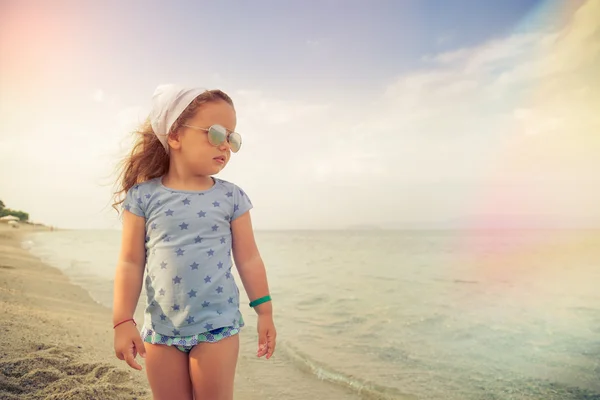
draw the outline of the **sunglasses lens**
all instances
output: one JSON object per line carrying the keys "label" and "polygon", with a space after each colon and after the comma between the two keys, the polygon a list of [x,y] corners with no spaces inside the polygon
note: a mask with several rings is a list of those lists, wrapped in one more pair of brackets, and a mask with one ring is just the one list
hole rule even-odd
{"label": "sunglasses lens", "polygon": [[241,147],[242,143],[241,135],[236,132],[232,132],[230,136],[229,137],[229,141],[231,150],[235,153],[239,151]]}
{"label": "sunglasses lens", "polygon": [[227,132],[225,128],[219,125],[214,125],[209,128],[208,133],[208,139],[210,143],[214,146],[218,146],[225,142],[225,141],[227,137]]}

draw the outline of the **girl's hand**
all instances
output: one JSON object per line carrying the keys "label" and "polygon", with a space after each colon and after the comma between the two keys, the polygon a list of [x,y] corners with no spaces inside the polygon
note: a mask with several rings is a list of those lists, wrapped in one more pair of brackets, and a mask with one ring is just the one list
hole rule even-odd
{"label": "girl's hand", "polygon": [[144,359],[146,355],[144,345],[141,339],[140,334],[133,323],[126,323],[118,326],[114,329],[114,347],[116,356],[121,360],[125,360],[130,367],[138,370],[142,370],[141,366],[135,359],[138,353]]}
{"label": "girl's hand", "polygon": [[274,352],[276,343],[276,330],[274,325],[273,318],[271,314],[259,314],[258,317],[257,329],[258,333],[258,349],[257,356],[261,357],[266,355],[266,359],[270,359]]}

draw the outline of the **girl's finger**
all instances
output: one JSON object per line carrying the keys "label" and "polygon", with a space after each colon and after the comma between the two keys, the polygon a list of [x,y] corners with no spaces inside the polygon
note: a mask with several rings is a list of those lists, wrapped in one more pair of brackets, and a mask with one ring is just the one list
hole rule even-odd
{"label": "girl's finger", "polygon": [[260,357],[264,356],[266,353],[267,355],[268,347],[267,343],[262,343],[264,344],[260,344],[258,349],[257,356]]}
{"label": "girl's finger", "polygon": [[274,334],[269,334],[267,335],[268,341],[268,350],[267,357],[265,358],[269,359],[273,354],[275,350],[276,343],[275,336]]}
{"label": "girl's finger", "polygon": [[267,337],[265,333],[263,332],[259,332],[257,357],[261,357],[265,355],[267,351],[267,345],[268,347],[267,341]]}

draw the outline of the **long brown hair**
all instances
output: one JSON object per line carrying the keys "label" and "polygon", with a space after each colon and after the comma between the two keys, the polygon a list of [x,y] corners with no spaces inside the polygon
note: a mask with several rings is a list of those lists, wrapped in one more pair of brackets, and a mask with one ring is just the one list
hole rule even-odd
{"label": "long brown hair", "polygon": [[[155,134],[148,118],[134,133],[136,139],[132,149],[129,153],[117,166],[118,174],[116,182],[118,186],[114,196],[113,208],[119,213],[118,206],[122,203],[127,192],[135,185],[165,175],[169,170],[169,156]],[[196,97],[175,121],[169,131],[169,135],[174,133],[191,118],[195,115],[199,107],[203,104],[216,101],[225,101],[233,107],[233,101],[227,94],[220,90],[209,90]]]}

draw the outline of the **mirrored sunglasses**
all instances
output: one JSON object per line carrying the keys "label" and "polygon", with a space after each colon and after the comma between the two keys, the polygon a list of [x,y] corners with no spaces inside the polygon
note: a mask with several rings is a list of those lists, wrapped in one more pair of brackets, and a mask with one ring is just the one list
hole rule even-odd
{"label": "mirrored sunglasses", "polygon": [[214,146],[218,146],[222,145],[226,141],[228,141],[232,152],[236,153],[240,150],[242,143],[242,139],[240,134],[236,132],[232,131],[228,131],[225,127],[217,124],[213,125],[208,128],[205,128],[194,126],[184,124],[183,126],[193,129],[200,130],[207,132],[209,142]]}

